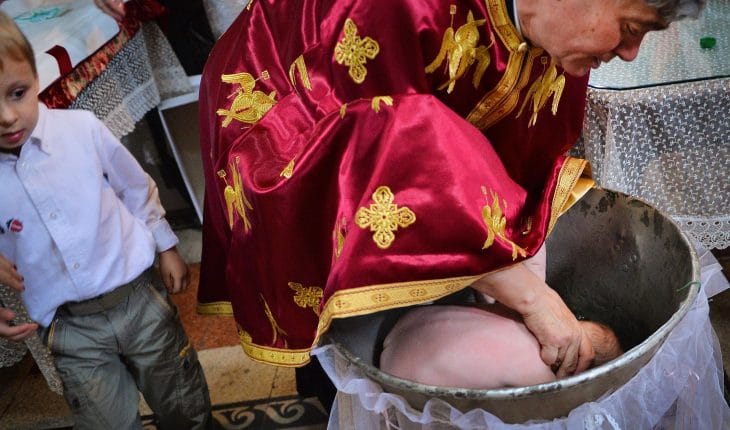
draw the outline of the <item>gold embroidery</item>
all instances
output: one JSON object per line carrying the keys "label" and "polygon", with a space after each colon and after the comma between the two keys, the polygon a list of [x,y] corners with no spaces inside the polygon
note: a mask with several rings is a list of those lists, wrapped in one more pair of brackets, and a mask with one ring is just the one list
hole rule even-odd
{"label": "gold embroidery", "polygon": [[266,301],[262,295],[260,295],[260,299],[264,305],[265,314],[270,323],[272,330],[272,339],[271,344],[275,344],[280,334],[284,342],[284,345],[286,348],[287,342],[285,338],[287,334],[277,323]]}
{"label": "gold embroidery", "polygon": [[287,367],[297,367],[310,362],[310,352],[312,348],[300,349],[285,349],[268,347],[254,344],[250,335],[243,330],[239,329],[239,336],[242,348],[247,355],[255,361]]}
{"label": "gold embroidery", "polygon": [[452,93],[457,79],[462,77],[469,67],[477,60],[477,66],[472,81],[474,88],[478,87],[491,59],[488,49],[494,44],[493,39],[489,46],[477,45],[479,41],[479,32],[478,27],[487,21],[483,19],[474,21],[473,13],[469,11],[467,17],[467,22],[454,32],[453,27],[453,22],[456,11],[456,5],[451,5],[450,9],[451,19],[450,27],[445,31],[439,52],[436,57],[425,69],[425,73],[433,73],[446,59],[449,79],[437,89],[442,90],[448,86],[447,93]]}
{"label": "gold embroidery", "polygon": [[409,296],[416,298],[422,297],[426,297],[427,293],[426,289],[422,288],[416,288],[409,291],[408,292]]}
{"label": "gold embroidery", "polygon": [[229,166],[233,177],[233,185],[229,184],[226,179],[226,170],[221,170],[217,172],[218,176],[226,183],[224,194],[228,215],[229,228],[233,229],[234,221],[234,208],[244,223],[244,232],[249,232],[251,225],[246,213],[246,209],[253,210],[252,206],[245,196],[240,175],[238,168],[239,157],[236,157],[234,162],[231,162]]}
{"label": "gold embroidery", "polygon": [[[491,193],[493,201],[491,208],[488,203],[482,209],[482,216],[487,229],[487,238],[482,249],[486,249],[493,245],[495,237],[510,244],[512,248],[512,257],[514,261],[518,255],[526,257],[526,251],[510,240],[506,236],[506,218],[500,205],[499,198],[496,192],[492,191]],[[486,190],[483,186],[482,191],[486,196]],[[506,210],[507,204],[503,199],[503,203]]]}
{"label": "gold embroidery", "polygon": [[[276,104],[276,91],[272,91],[268,95],[261,91],[254,91],[255,84],[258,79],[254,79],[252,75],[243,71],[242,73],[223,75],[221,77],[222,82],[240,85],[227,99],[234,98],[232,103],[230,109],[217,109],[216,114],[220,116],[225,116],[222,123],[222,127],[227,127],[233,119],[243,123],[252,124],[256,122]],[[268,71],[264,71],[259,79],[267,80],[269,77]]]}
{"label": "gold embroidery", "polygon": [[292,177],[295,164],[295,160],[293,159],[292,159],[280,174],[280,176],[285,178],[288,179]]}
{"label": "gold embroidery", "polygon": [[393,105],[393,101],[392,97],[388,96],[377,96],[372,99],[371,103],[371,107],[374,112],[378,113],[380,110],[380,105],[381,101],[384,105],[391,106]]}
{"label": "gold embroidery", "polygon": [[335,232],[334,232],[336,244],[335,251],[335,257],[339,258],[341,254],[344,247],[345,238],[346,232],[346,221],[344,217],[336,223],[335,228]]}
{"label": "gold embroidery", "polygon": [[371,301],[374,303],[379,303],[377,304],[385,303],[389,302],[391,300],[390,296],[386,293],[381,291],[382,292],[376,292],[375,294],[371,295]]}
{"label": "gold embroidery", "polygon": [[219,302],[198,303],[196,310],[197,313],[203,315],[214,315],[229,316],[233,316],[233,311],[231,303],[227,301],[217,301]]}
{"label": "gold embroidery", "polygon": [[385,186],[379,186],[371,196],[375,203],[371,204],[369,208],[361,207],[356,214],[356,224],[361,228],[368,228],[374,232],[373,239],[378,247],[382,249],[387,249],[391,245],[395,238],[394,232],[400,227],[405,228],[415,222],[416,218],[415,214],[407,207],[398,208],[397,204],[393,204],[394,196],[389,187]]}
{"label": "gold embroidery", "polygon": [[[563,74],[557,77],[556,60],[551,60],[549,68],[543,74],[543,75],[532,84],[528,91],[524,101],[518,112],[517,117],[520,117],[524,108],[532,97],[532,114],[528,126],[532,126],[536,123],[538,112],[544,107],[551,95],[553,96],[551,111],[554,116],[557,112],[558,106],[565,84],[565,78]],[[543,58],[544,65],[547,58]]]}
{"label": "gold embroidery", "polygon": [[337,44],[334,51],[336,60],[338,64],[342,64],[349,67],[349,74],[353,81],[360,84],[364,81],[367,74],[367,70],[365,66],[367,59],[374,59],[379,52],[379,46],[377,42],[370,37],[360,38],[357,33],[358,31],[356,24],[349,18],[347,18],[344,27],[344,36]]}
{"label": "gold embroidery", "polygon": [[531,48],[524,42],[509,18],[504,1],[500,0],[485,0],[493,30],[510,52],[505,72],[496,87],[483,96],[479,102],[467,116],[467,120],[481,130],[485,130],[509,114],[518,105],[520,92],[529,82],[533,60],[544,51],[540,48]]}
{"label": "gold embroidery", "polygon": [[319,315],[319,308],[323,295],[323,291],[321,287],[311,286],[313,287],[304,287],[302,284],[294,282],[289,282],[288,285],[291,289],[295,291],[294,302],[300,307],[305,308],[311,308],[318,317]]}
{"label": "gold embroidery", "polygon": [[347,107],[347,103],[345,103],[341,105],[339,110],[339,114],[341,118],[345,118],[344,117],[346,113]]}
{"label": "gold embroidery", "polygon": [[548,234],[551,232],[559,216],[563,214],[573,204],[593,187],[594,182],[590,177],[590,166],[586,160],[571,157],[567,157],[564,162],[559,173],[551,205],[551,215],[548,226]]}
{"label": "gold embroidery", "polygon": [[289,75],[292,86],[296,87],[296,83],[294,74],[296,70],[299,74],[302,83],[304,87],[308,90],[312,89],[303,55],[300,55],[291,65],[289,69]]}

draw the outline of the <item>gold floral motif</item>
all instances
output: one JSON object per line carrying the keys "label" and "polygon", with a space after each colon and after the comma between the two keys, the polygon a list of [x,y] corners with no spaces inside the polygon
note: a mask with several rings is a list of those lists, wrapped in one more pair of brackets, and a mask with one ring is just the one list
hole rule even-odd
{"label": "gold floral motif", "polygon": [[293,299],[298,306],[304,308],[311,308],[318,317],[319,315],[319,308],[323,295],[323,291],[321,287],[312,286],[308,287],[304,287],[302,284],[294,282],[289,282],[288,286],[297,293],[296,294]]}
{"label": "gold floral motif", "polygon": [[391,96],[377,96],[372,99],[371,103],[371,107],[374,112],[379,113],[380,109],[380,104],[382,103],[388,106],[392,106],[393,104],[393,100]]}
{"label": "gold floral motif", "polygon": [[451,5],[450,9],[451,19],[451,24],[444,34],[439,52],[436,57],[425,69],[425,73],[433,73],[446,60],[449,79],[437,89],[441,90],[447,87],[447,93],[452,93],[457,79],[462,77],[469,67],[476,61],[477,64],[472,81],[474,88],[478,87],[485,72],[491,61],[488,49],[495,43],[492,39],[489,46],[477,45],[480,37],[478,27],[485,23],[486,19],[475,20],[472,11],[468,12],[466,23],[454,31],[453,26],[454,15],[456,14],[456,5]]}
{"label": "gold floral motif", "polygon": [[295,72],[298,72],[303,86],[308,90],[311,90],[312,88],[304,58],[301,54],[290,66],[289,71],[289,75],[292,86],[296,87]]}
{"label": "gold floral motif", "polygon": [[340,118],[344,118],[346,113],[347,107],[347,103],[345,103],[340,106],[339,111]]}
{"label": "gold floral motif", "polygon": [[410,296],[415,298],[422,297],[426,296],[427,292],[424,288],[415,288],[417,289],[410,290],[408,293]]}
{"label": "gold floral motif", "polygon": [[[512,257],[514,261],[517,258],[518,254],[525,258],[526,251],[507,238],[505,233],[507,220],[500,205],[499,197],[496,192],[492,191],[492,205],[487,204],[482,209],[482,216],[487,229],[487,237],[482,249],[486,249],[492,246],[496,237],[511,245],[512,249]],[[486,198],[486,189],[482,187],[482,190]],[[503,203],[506,210],[507,204],[503,199]]]}
{"label": "gold floral motif", "polygon": [[253,210],[252,206],[245,196],[240,175],[238,168],[239,157],[236,157],[234,162],[230,162],[229,167],[233,177],[233,184],[229,184],[226,179],[227,175],[225,170],[221,170],[217,172],[218,176],[227,184],[224,190],[224,196],[226,203],[228,216],[229,228],[233,229],[234,221],[234,209],[242,220],[244,225],[244,232],[249,232],[251,225],[246,213],[246,209]]}
{"label": "gold floral motif", "polygon": [[352,305],[353,304],[349,301],[339,298],[332,302],[334,306],[339,309],[346,309],[351,307]]}
{"label": "gold floral motif", "polygon": [[[532,112],[528,126],[533,126],[536,122],[538,113],[545,105],[550,97],[553,96],[551,111],[554,116],[557,112],[558,106],[565,84],[565,74],[557,75],[556,61],[552,59],[548,68],[539,79],[536,80],[530,87],[523,103],[518,112],[517,117],[521,115],[523,110],[529,101],[532,100]],[[542,61],[544,66],[547,62],[547,58],[543,57]]]}
{"label": "gold floral motif", "polygon": [[263,296],[264,295],[259,295],[260,299],[264,305],[265,314],[270,323],[272,330],[272,338],[271,345],[275,344],[280,335],[284,341],[284,347],[286,348],[287,343],[285,338],[287,334],[278,324],[275,319],[271,311],[269,306]]}
{"label": "gold floral motif", "polygon": [[394,196],[389,187],[385,186],[379,186],[371,196],[375,203],[371,204],[369,208],[361,207],[356,214],[356,224],[361,228],[368,228],[374,232],[373,239],[379,248],[384,249],[390,247],[395,238],[394,232],[400,227],[405,228],[415,222],[416,218],[415,214],[407,207],[398,208],[397,204],[393,204]]}
{"label": "gold floral motif", "polygon": [[372,295],[371,294],[371,298],[372,302],[377,303],[385,303],[389,301],[390,301],[390,299],[389,295],[383,292],[379,292]]}
{"label": "gold floral motif", "polygon": [[[217,109],[216,114],[224,117],[222,124],[223,127],[227,127],[234,119],[240,122],[248,124],[252,124],[256,122],[276,104],[276,91],[272,91],[268,95],[261,91],[254,91],[255,84],[258,79],[254,79],[252,75],[245,72],[220,76],[223,83],[238,84],[239,86],[227,99],[234,98],[232,103],[230,109]],[[268,71],[264,71],[259,79],[267,80],[269,77]]]}
{"label": "gold floral motif", "polygon": [[293,158],[282,171],[280,174],[280,176],[285,178],[288,179],[292,177],[295,164],[295,160]]}
{"label": "gold floral motif", "polygon": [[373,60],[379,52],[379,46],[377,42],[369,37],[362,38],[358,36],[358,29],[355,23],[349,18],[347,18],[344,27],[344,36],[337,44],[334,51],[335,55],[335,59],[338,63],[349,67],[348,73],[355,83],[361,84],[364,81],[367,74],[367,70],[365,66],[367,59]]}

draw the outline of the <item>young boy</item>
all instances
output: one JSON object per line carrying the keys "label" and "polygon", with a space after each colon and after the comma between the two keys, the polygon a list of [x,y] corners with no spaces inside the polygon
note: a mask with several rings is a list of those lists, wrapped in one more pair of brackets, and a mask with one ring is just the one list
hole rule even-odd
{"label": "young boy", "polygon": [[[38,81],[32,48],[13,21],[0,11],[0,235],[0,280],[19,292],[34,324],[12,325],[13,312],[0,307],[0,336],[19,342],[38,330],[51,350],[64,386],[64,396],[72,411],[76,429],[140,429],[138,389],[158,417],[158,429],[199,429],[211,426],[210,401],[204,374],[167,292],[176,293],[186,288],[190,279],[187,266],[175,249],[177,238],[166,221],[155,184],[128,151],[93,114],[84,111],[48,109],[37,101]],[[157,251],[164,290],[153,265]]]}

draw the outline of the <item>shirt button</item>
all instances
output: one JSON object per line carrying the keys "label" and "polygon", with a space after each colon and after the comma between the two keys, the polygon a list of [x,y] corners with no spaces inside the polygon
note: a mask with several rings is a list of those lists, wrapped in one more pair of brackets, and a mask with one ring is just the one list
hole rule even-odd
{"label": "shirt button", "polygon": [[50,216],[50,218],[55,220],[57,218],[57,214],[55,213],[51,213]]}
{"label": "shirt button", "polygon": [[74,269],[79,269],[80,265],[79,263],[75,263],[73,266]]}

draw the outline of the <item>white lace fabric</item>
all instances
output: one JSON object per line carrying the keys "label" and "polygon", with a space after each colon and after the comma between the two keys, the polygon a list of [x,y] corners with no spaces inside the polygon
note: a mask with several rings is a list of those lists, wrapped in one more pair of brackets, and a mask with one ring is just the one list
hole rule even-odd
{"label": "white lace fabric", "polygon": [[626,90],[589,89],[588,102],[582,138],[572,152],[591,161],[594,177],[600,186],[620,191],[640,198],[668,215],[685,231],[709,249],[723,249],[730,246],[730,111],[730,78],[719,78],[678,84]]}

